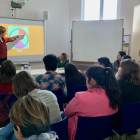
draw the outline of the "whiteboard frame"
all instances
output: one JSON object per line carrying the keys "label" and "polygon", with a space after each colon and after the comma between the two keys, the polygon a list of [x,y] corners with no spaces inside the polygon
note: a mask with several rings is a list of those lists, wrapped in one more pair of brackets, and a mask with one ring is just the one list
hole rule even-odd
{"label": "whiteboard frame", "polygon": [[[74,62],[73,57],[73,26],[72,27],[71,34],[71,63],[73,63]],[[79,63],[73,65],[86,66],[91,66],[91,64],[86,64],[86,63],[90,61],[78,61],[81,62],[85,62],[85,64],[78,64]],[[123,49],[123,40],[124,32],[124,28],[122,28],[122,45],[121,52]],[[73,22],[77,22],[76,21],[72,21],[72,22],[72,26],[73,24]],[[118,20],[124,20],[122,19],[115,19]],[[79,22],[84,22],[82,21],[78,21]],[[101,19],[100,21],[102,21]],[[95,63],[97,63],[96,61]],[[86,22],[86,21],[85,20],[85,22]],[[122,27],[123,27],[123,26],[122,25]]]}

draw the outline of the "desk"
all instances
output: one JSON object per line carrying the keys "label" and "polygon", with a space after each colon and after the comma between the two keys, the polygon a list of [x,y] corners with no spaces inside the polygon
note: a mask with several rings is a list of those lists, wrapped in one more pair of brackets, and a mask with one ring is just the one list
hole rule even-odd
{"label": "desk", "polygon": [[[30,74],[33,76],[38,75],[42,75],[46,73],[46,70],[44,69],[32,69]],[[56,72],[59,74],[64,74],[65,73],[64,68],[57,68]],[[22,71],[23,70],[17,70],[16,73],[18,73]]]}

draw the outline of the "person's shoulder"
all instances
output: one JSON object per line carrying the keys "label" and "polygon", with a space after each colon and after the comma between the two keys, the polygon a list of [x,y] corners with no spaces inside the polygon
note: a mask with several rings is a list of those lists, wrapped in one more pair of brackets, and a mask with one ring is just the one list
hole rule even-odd
{"label": "person's shoulder", "polygon": [[42,95],[43,97],[46,96],[53,99],[56,99],[56,97],[53,93],[52,91],[46,90],[38,90],[37,93]]}

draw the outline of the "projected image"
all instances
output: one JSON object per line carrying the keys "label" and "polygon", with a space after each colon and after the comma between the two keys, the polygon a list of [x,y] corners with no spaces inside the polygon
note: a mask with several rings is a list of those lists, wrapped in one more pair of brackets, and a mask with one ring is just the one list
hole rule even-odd
{"label": "projected image", "polygon": [[8,33],[9,37],[12,37],[18,35],[24,35],[24,39],[20,40],[16,45],[17,46],[15,46],[11,49],[21,49],[19,51],[22,49],[29,49],[29,34],[28,27],[14,26],[8,26]]}

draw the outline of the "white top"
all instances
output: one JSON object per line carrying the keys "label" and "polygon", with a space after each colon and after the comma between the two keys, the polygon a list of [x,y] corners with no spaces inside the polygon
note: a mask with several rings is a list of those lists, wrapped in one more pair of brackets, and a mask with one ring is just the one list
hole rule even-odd
{"label": "white top", "polygon": [[46,90],[42,90],[38,89],[36,90],[31,92],[29,95],[32,96],[38,97],[40,100],[46,104],[46,106],[48,106],[50,114],[50,122],[51,124],[57,122],[61,120],[61,115],[59,107],[56,96],[50,91]]}

